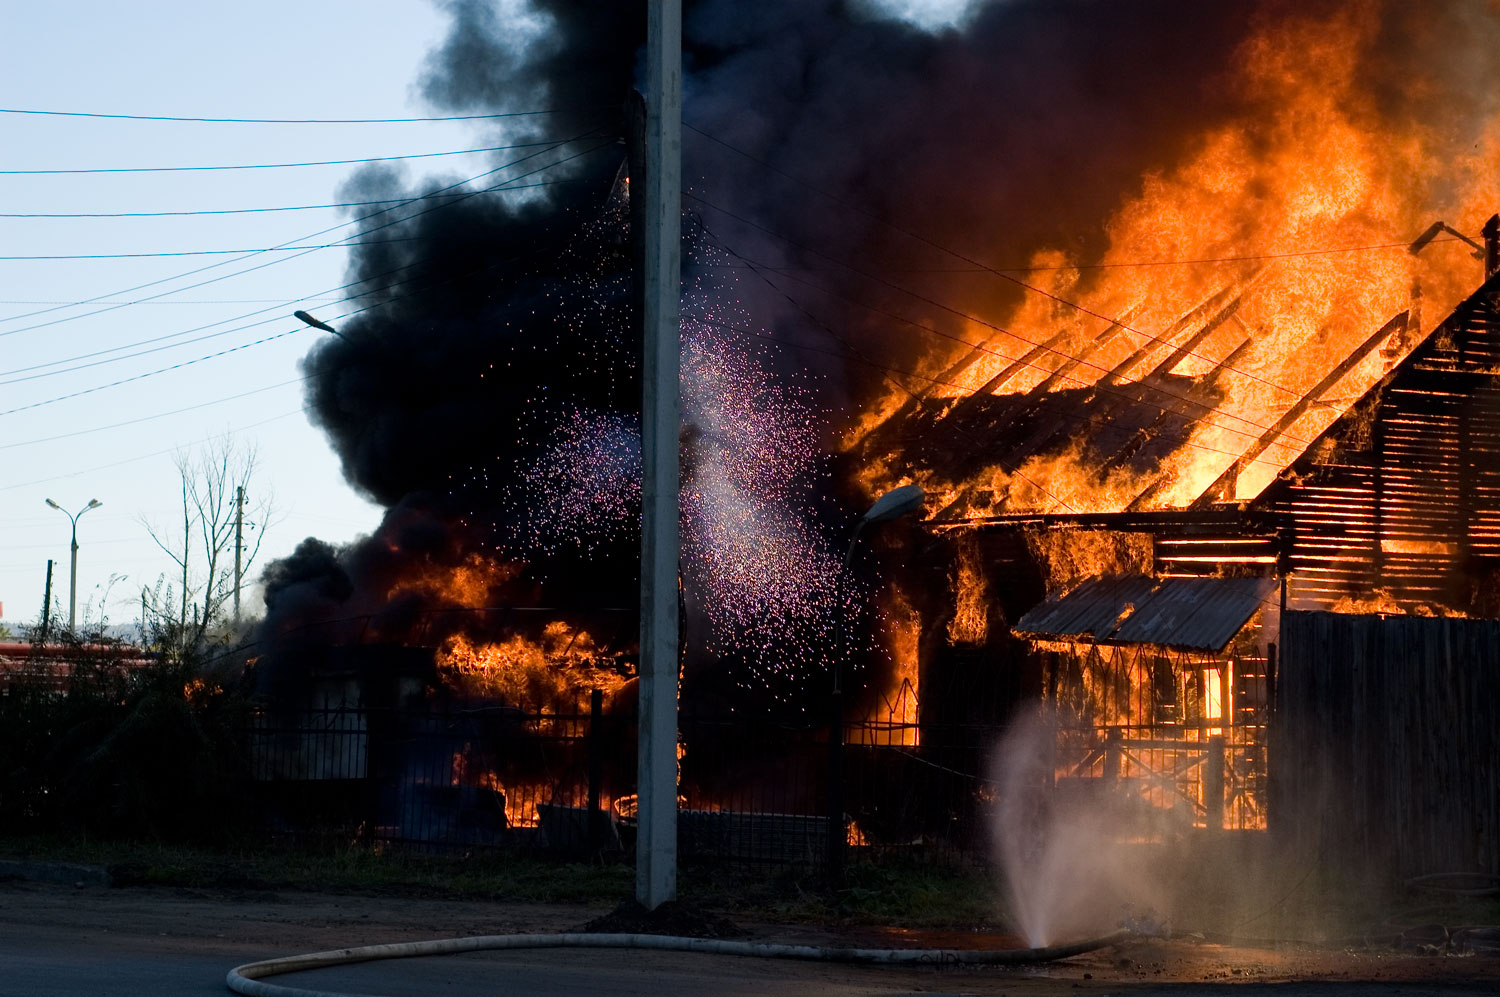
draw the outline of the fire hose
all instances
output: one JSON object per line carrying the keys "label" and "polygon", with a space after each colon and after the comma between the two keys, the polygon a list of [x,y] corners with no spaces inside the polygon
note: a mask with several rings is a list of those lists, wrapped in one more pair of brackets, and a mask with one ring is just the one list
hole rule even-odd
{"label": "fire hose", "polygon": [[229,991],[249,997],[347,997],[338,993],[301,989],[261,981],[282,974],[378,960],[500,950],[566,948],[643,949],[768,958],[897,965],[1020,965],[1056,961],[1116,944],[1134,933],[1124,929],[1092,939],[1061,945],[1024,949],[988,950],[829,947],[642,934],[573,933],[496,935],[362,946],[252,962],[230,970],[225,980]]}

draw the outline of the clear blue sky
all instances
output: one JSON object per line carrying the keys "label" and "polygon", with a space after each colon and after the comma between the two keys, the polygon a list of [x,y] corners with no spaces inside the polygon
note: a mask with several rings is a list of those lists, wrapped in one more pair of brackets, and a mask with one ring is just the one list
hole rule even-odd
{"label": "clear blue sky", "polygon": [[[84,260],[0,260],[0,623],[25,623],[39,615],[47,558],[60,562],[55,584],[66,601],[69,523],[45,498],[76,512],[95,497],[104,505],[80,518],[79,605],[104,608],[113,624],[135,622],[141,591],[173,567],[149,539],[143,520],[164,525],[181,513],[172,454],[228,432],[258,449],[263,464],[255,485],[274,491],[278,510],[255,570],[309,534],[339,543],[374,528],[380,511],[349,490],[322,435],[304,417],[296,363],[319,334],[290,317],[297,307],[332,318],[342,309],[318,301],[344,282],[345,250],[327,249],[302,255],[209,256]],[[424,58],[447,28],[439,7],[429,3],[267,0],[250,6],[177,2],[51,4],[0,0],[0,107],[174,116],[290,118],[381,118],[430,114],[413,88]],[[487,144],[474,125],[460,122],[321,126],[153,122],[2,114],[0,170],[71,170],[340,160],[461,149]],[[184,211],[333,203],[353,166],[296,169],[0,176],[0,213]],[[274,247],[348,220],[332,209],[172,218],[0,218],[0,256],[159,253]],[[927,24],[953,17],[963,0],[875,0]],[[485,155],[468,155],[412,164],[411,175],[468,176],[488,168]],[[166,373],[153,372],[281,333],[292,334]],[[336,242],[346,228],[310,240]]]}

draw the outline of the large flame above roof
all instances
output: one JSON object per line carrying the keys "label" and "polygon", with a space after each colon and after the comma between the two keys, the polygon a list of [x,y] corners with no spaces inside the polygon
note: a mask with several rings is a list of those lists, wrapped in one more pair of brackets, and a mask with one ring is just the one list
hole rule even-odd
{"label": "large flame above roof", "polygon": [[1010,270],[968,258],[976,284],[1021,284],[1025,293],[1007,315],[949,312],[963,327],[929,354],[916,376],[897,376],[846,441],[861,463],[871,493],[914,480],[936,498],[937,518],[947,520],[1018,513],[1169,509],[1253,498],[1416,343],[1483,275],[1466,246],[1452,237],[1414,256],[1406,248],[1439,211],[1473,234],[1500,201],[1494,166],[1500,146],[1500,119],[1491,117],[1458,149],[1454,135],[1415,125],[1394,127],[1359,69],[1373,51],[1381,20],[1373,4],[1348,4],[1333,15],[1265,23],[1242,44],[1229,79],[1250,110],[1200,137],[1181,165],[1142,177],[1140,189],[1107,222],[1108,249],[1087,262],[1058,249],[1034,253],[1027,267]]}

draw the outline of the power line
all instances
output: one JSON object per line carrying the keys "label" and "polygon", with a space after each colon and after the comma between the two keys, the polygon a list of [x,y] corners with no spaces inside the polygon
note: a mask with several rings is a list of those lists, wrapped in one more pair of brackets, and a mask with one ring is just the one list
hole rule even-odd
{"label": "power line", "polygon": [[208,401],[168,411],[109,424],[38,439],[0,444],[0,450],[12,449],[63,440],[138,424],[202,409],[211,406],[240,399],[306,381],[311,374],[303,377],[291,379],[275,384],[253,389],[234,395],[212,399]]}
{"label": "power line", "polygon": [[[6,416],[68,400],[161,374],[181,369],[248,349],[303,332],[308,327],[302,326],[200,357],[77,391],[0,411],[0,416]],[[355,313],[351,312],[334,318],[339,319]]]}
{"label": "power line", "polygon": [[236,164],[201,166],[68,169],[20,170],[0,170],[0,175],[69,175],[180,172],[217,171],[294,168],[367,163],[452,156],[558,145],[564,140],[546,141],[447,151],[341,160],[259,164]]}
{"label": "power line", "polygon": [[[174,211],[107,212],[27,213],[0,213],[0,218],[31,219],[92,219],[201,216],[267,213],[347,208],[409,203],[410,198],[312,204],[225,209],[209,209]],[[506,189],[513,190],[583,182],[575,177],[516,185]],[[428,196],[462,196],[456,194]]]}
{"label": "power line", "polygon": [[[195,338],[153,347],[135,352],[100,360],[94,358],[167,339],[173,339],[222,324],[222,322],[211,323],[185,332],[171,333],[136,342],[63,359],[0,372],[0,385],[8,385],[77,371],[180,347],[276,322],[284,317],[284,310],[276,305],[260,311],[277,311],[275,316]],[[48,367],[60,368],[40,373],[32,373]],[[71,368],[60,365],[75,363]],[[76,363],[78,361],[93,361],[86,363]]]}
{"label": "power line", "polygon": [[[683,121],[684,127],[746,158],[755,163],[844,207],[857,212],[905,236],[993,274],[1022,288],[1069,307],[1083,314],[1100,319],[1147,340],[1172,346],[1170,341],[1135,328],[1117,318],[1090,309],[1083,305],[1021,280],[1008,273],[934,241],[794,176],[744,150],[730,144]],[[1226,369],[1295,397],[1300,397],[1299,393],[1251,372],[1227,366]],[[1188,349],[1186,355],[1212,362],[1212,358],[1204,357]]]}
{"label": "power line", "polygon": [[[1,416],[62,401],[149,377],[179,369],[265,343],[306,330],[304,325],[294,329],[197,358],[133,376],[64,395],[40,401],[6,411],[0,411]],[[16,378],[11,381],[0,381],[0,385],[35,379],[78,370],[174,348],[187,343],[173,343],[132,354],[124,355],[60,370]],[[406,280],[396,281],[385,285],[377,291],[374,290],[336,300],[352,301],[358,298],[378,293],[383,294],[394,288],[411,282],[412,278]],[[507,263],[512,263],[528,254],[494,261],[484,266],[470,271],[461,276],[471,276]],[[246,326],[211,334],[187,342],[195,342],[213,338],[246,328],[266,324],[274,319],[251,323]],[[333,317],[332,321],[339,321],[377,307],[378,303],[360,307]],[[72,359],[84,359],[129,348],[127,345],[84,355]],[[375,277],[378,277],[409,269],[423,262],[419,260],[404,266],[395,268]],[[546,169],[586,154],[593,150],[585,150],[564,159],[540,168]],[[450,273],[431,282],[426,286],[432,286],[456,279],[458,275]],[[54,366],[58,363],[65,363],[70,361],[58,361],[53,363],[36,365],[30,368],[22,368],[8,373],[20,373],[46,366]],[[134,345],[141,345],[169,338],[175,338],[184,333],[175,333],[143,341]],[[358,286],[376,278],[371,277],[344,285],[344,287]],[[283,306],[305,300],[299,298],[283,302]],[[271,310],[272,307],[249,313],[251,315]],[[223,322],[209,324],[198,328],[210,328]],[[407,297],[410,292],[395,297]]]}
{"label": "power line", "polygon": [[[189,306],[258,304],[273,303],[284,303],[287,299],[273,298],[261,298],[259,299],[200,299],[143,301],[137,303],[164,306]],[[0,299],[0,304],[25,305],[45,304],[50,305],[71,305],[77,302],[73,300],[43,299]],[[299,301],[339,301],[345,299],[308,296],[294,300]],[[96,303],[115,304],[132,304],[138,302],[120,301],[104,301]]]}
{"label": "power line", "polygon": [[[313,295],[296,298],[279,300],[276,304],[229,319],[222,320],[194,328],[151,338],[57,361],[52,361],[7,371],[0,371],[0,377],[16,374],[23,374],[28,376],[17,377],[0,382],[0,384],[8,384],[37,379],[89,368],[179,347],[194,342],[199,342],[276,321],[278,317],[259,321],[199,337],[118,356],[66,368],[38,373],[29,373],[48,367],[54,367],[80,360],[88,360],[111,353],[115,353],[138,346],[143,346],[169,339],[174,339],[230,322],[271,311],[277,311],[293,304],[314,300]],[[421,265],[426,260],[418,260],[406,265],[393,268],[382,273],[360,279],[328,290],[342,290],[353,287],[367,286],[371,281]],[[382,294],[411,282],[415,277],[403,280],[390,282],[379,288],[341,297],[321,300],[336,302],[351,301],[377,293]],[[511,257],[506,259],[496,261],[486,266],[470,272],[466,276],[481,272],[509,262],[514,262],[523,257]],[[453,279],[453,274],[436,282]],[[165,372],[174,368],[165,368],[155,373]],[[359,309],[347,314],[355,314],[366,309]],[[208,359],[222,354],[215,354],[210,357],[199,359]],[[554,163],[542,169],[559,164]],[[256,345],[266,339],[253,344],[244,345]],[[190,361],[187,363],[195,363],[200,361]],[[109,387],[113,384],[99,387]],[[316,292],[322,294],[328,292]]]}
{"label": "power line", "polygon": [[[255,254],[248,254],[238,260],[221,261],[185,272],[71,303],[0,318],[0,322],[15,321],[57,311],[66,308],[96,303],[103,299],[130,293],[199,274],[248,259]],[[222,275],[194,284],[153,295],[139,301],[151,301],[252,272],[296,258],[303,254],[284,257],[228,274]],[[542,154],[538,152],[521,157],[509,163],[442,188],[398,203],[397,207],[443,194]],[[105,313],[140,302],[128,302],[76,316],[72,316],[0,333],[6,335],[49,326],[58,323]],[[289,240],[281,245],[289,245],[321,235],[395,209],[387,208]]]}
{"label": "power line", "polygon": [[[0,486],[0,491],[9,491],[105,470],[148,459],[178,452],[185,446],[192,446],[210,442],[223,436],[223,433],[216,433],[189,444],[178,444],[171,447],[101,465],[78,469],[54,476]],[[226,432],[238,433],[303,413],[303,409],[299,408],[248,424],[232,428]]]}
{"label": "power line", "polygon": [[311,119],[204,117],[128,114],[36,109],[0,108],[0,114],[150,121],[203,123],[268,124],[358,124],[435,122],[477,120],[573,113],[604,108],[549,109],[462,115],[375,118]]}
{"label": "power line", "polygon": [[[1409,250],[1409,242],[1394,242],[1359,246],[1316,249],[1283,253],[1169,260],[1127,261],[1111,263],[992,267],[983,266],[912,268],[871,268],[884,273],[935,273],[939,274],[1004,272],[1008,273],[1162,267],[1272,261],[1283,259],[1398,249]],[[801,266],[779,266],[748,261],[744,265],[726,264],[698,264],[713,269],[753,269],[757,267],[774,272],[783,272],[792,270],[813,271],[833,268],[820,268]],[[1432,243],[1463,241],[1449,236],[1441,239],[1433,239]]]}
{"label": "power line", "polygon": [[408,237],[380,240],[364,240],[356,236],[353,240],[315,245],[280,246],[261,248],[241,248],[209,250],[159,252],[80,254],[0,256],[0,262],[37,261],[62,261],[153,258],[169,258],[199,256],[274,253],[349,247],[366,244],[373,245],[411,241],[413,237]]}
{"label": "power line", "polygon": [[[797,242],[750,219],[721,207],[695,194],[685,191],[683,195],[727,216],[766,233],[794,247],[819,256],[871,281],[966,320],[1019,340],[1105,374],[1112,372],[1081,357],[1075,357],[1060,349],[1030,340],[1011,330],[880,277],[872,273]],[[805,281],[799,281],[823,293],[842,298],[860,307],[883,314],[916,328],[992,355],[1011,363],[1020,361],[986,346],[877,308]],[[1175,400],[1204,410],[1206,414],[1216,414],[1251,426],[1265,433],[1272,428],[1244,417],[1172,392],[1158,385],[1141,384],[1148,389]],[[1260,434],[1254,434],[1215,422],[1208,425],[1257,440]],[[1099,382],[1091,383],[1072,378],[1087,386],[1128,397],[1124,392],[1115,392]],[[1286,434],[1279,434],[1306,446],[1311,442]],[[1046,371],[1049,375],[1055,372],[1029,361],[1027,365]],[[1165,412],[1171,406],[1158,405]]]}
{"label": "power line", "polygon": [[[106,313],[134,304],[152,301],[293,260],[317,250],[307,250],[153,295],[129,303],[112,305],[79,315],[68,316],[16,329],[0,331],[0,337]],[[0,322],[10,322],[54,312],[70,307],[92,304],[117,295],[130,293],[213,270],[245,260],[257,254],[248,254],[239,258],[206,265],[193,270],[106,293],[66,305],[60,305],[0,318]],[[451,206],[467,198],[505,188],[508,184],[605,148],[610,142],[605,142],[479,191],[466,192],[447,202],[366,231],[365,235],[438,209]],[[435,191],[409,198],[405,203],[412,204],[453,190],[534,158],[550,150],[543,149]],[[395,210],[386,208],[287,241],[284,245],[290,245]],[[551,148],[556,149],[588,138],[592,132],[586,132],[574,138],[556,144]]]}

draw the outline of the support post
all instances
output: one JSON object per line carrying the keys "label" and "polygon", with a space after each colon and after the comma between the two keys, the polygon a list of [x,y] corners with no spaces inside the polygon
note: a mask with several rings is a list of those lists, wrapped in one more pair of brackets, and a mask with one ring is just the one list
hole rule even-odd
{"label": "support post", "polygon": [[[847,836],[844,820],[843,787],[844,737],[843,696],[841,688],[836,684],[830,697],[828,742],[829,746],[826,863],[826,877],[829,883],[837,888],[842,882]],[[836,661],[833,668],[840,669],[842,662]]]}
{"label": "support post", "polygon": [[1225,806],[1226,746],[1225,738],[1220,734],[1209,738],[1203,773],[1203,791],[1206,814],[1205,819],[1206,827],[1210,830],[1223,830]]}
{"label": "support post", "polygon": [[1495,214],[1487,221],[1482,231],[1484,242],[1485,274],[1487,280],[1500,271],[1500,214]]}
{"label": "support post", "polygon": [[588,784],[587,791],[587,844],[591,858],[597,856],[603,845],[603,832],[604,816],[600,810],[601,789],[603,769],[602,747],[603,695],[601,688],[591,689],[590,700],[590,716],[587,739]]}
{"label": "support post", "polygon": [[650,0],[647,13],[646,168],[643,184],[632,179],[632,198],[641,192],[646,197],[643,274],[643,530],[642,541],[638,767],[637,900],[649,910],[676,897],[678,627],[677,614],[678,554],[680,303],[681,167],[681,0]]}
{"label": "support post", "polygon": [[[847,842],[847,831],[844,824],[843,784],[845,735],[842,678],[846,656],[844,618],[842,612],[835,612],[833,628],[831,674],[832,678],[829,720],[828,800],[827,879],[834,886],[841,885]],[[858,542],[867,520],[863,517],[853,529],[850,542],[838,578],[838,586],[844,586]]]}
{"label": "support post", "polygon": [[48,638],[50,622],[50,610],[53,576],[53,569],[55,562],[51,559],[47,559],[43,608],[41,625],[42,643],[45,644]]}
{"label": "support post", "polygon": [[1104,755],[1104,778],[1107,786],[1112,792],[1117,786],[1121,776],[1123,757],[1123,748],[1121,732],[1119,728],[1113,727],[1107,731]]}
{"label": "support post", "polygon": [[236,492],[234,580],[233,601],[233,621],[238,626],[241,616],[241,584],[243,540],[243,519],[244,487],[237,487]]}
{"label": "support post", "polygon": [[70,584],[69,619],[69,628],[70,636],[76,629],[76,601],[77,563],[79,546],[76,537],[76,517],[74,517],[71,541]]}

